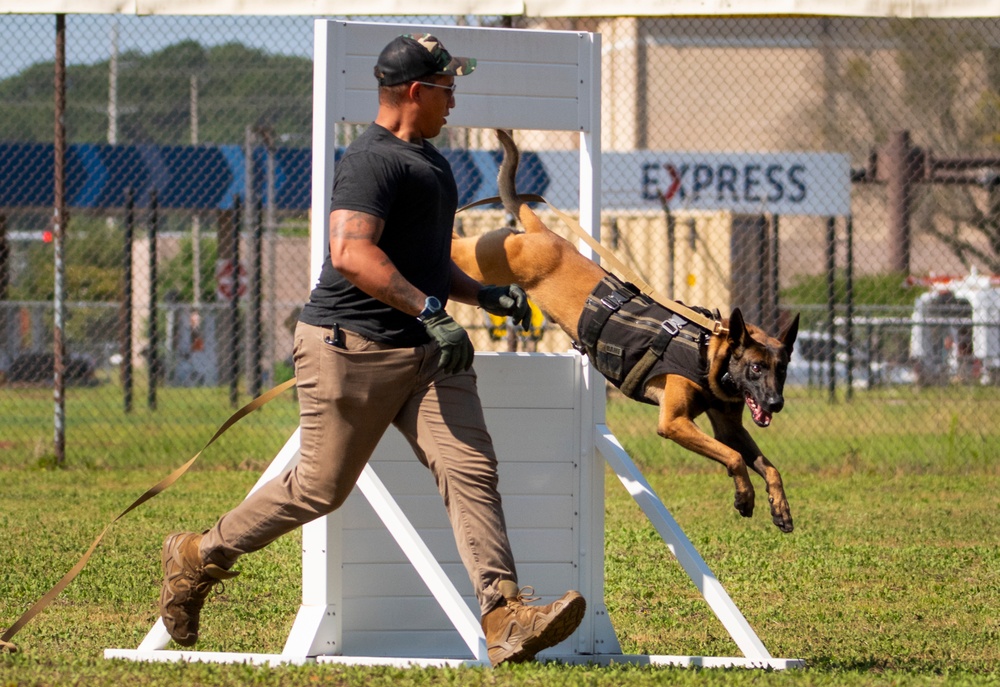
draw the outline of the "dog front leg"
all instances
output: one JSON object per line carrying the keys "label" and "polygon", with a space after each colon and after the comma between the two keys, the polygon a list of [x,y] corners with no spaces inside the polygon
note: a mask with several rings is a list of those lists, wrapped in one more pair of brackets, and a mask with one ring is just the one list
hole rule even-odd
{"label": "dog front leg", "polygon": [[792,519],[781,476],[776,467],[764,456],[758,450],[755,458],[749,466],[765,479],[773,523],[783,532],[788,533],[792,532],[794,528]]}
{"label": "dog front leg", "polygon": [[752,517],[755,498],[754,489],[750,481],[747,466],[740,454],[724,444],[701,431],[693,421],[693,412],[683,404],[670,403],[667,393],[661,401],[658,434],[662,437],[673,441],[684,448],[714,460],[725,466],[729,475],[734,480],[735,490],[734,508],[744,517]]}
{"label": "dog front leg", "polygon": [[741,454],[743,461],[765,480],[773,523],[783,532],[788,533],[793,531],[793,523],[780,472],[763,454],[741,422],[741,411],[734,414],[711,410],[708,414],[716,438]]}

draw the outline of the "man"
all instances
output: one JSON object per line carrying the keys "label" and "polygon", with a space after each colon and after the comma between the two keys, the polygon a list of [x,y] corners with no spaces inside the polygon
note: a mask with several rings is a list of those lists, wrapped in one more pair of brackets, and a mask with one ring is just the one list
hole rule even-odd
{"label": "man", "polygon": [[301,461],[254,493],[202,535],[186,532],[169,536],[163,546],[164,579],[160,600],[161,616],[174,641],[189,647],[197,641],[200,610],[212,586],[237,574],[230,569],[240,555],[263,548],[277,537],[342,506],[388,425],[395,425],[407,439],[421,462],[432,470],[452,524],[458,549],[480,603],[482,622],[492,664],[524,661],[567,638],[581,624],[586,604],[579,592],[571,591],[547,606],[529,606],[519,587],[497,486],[497,462],[483,416],[472,365],[474,349],[465,330],[444,311],[449,298],[480,306],[494,315],[511,316],[525,327],[531,322],[525,293],[518,287],[483,286],[458,269],[449,254],[458,190],[448,162],[427,140],[439,134],[454,103],[455,78],[473,72],[474,59],[452,57],[433,35],[419,34],[396,37],[380,54],[374,71],[379,84],[379,109],[374,123],[351,144],[336,168],[330,219],[330,252],[295,331],[294,352],[300,405]]}

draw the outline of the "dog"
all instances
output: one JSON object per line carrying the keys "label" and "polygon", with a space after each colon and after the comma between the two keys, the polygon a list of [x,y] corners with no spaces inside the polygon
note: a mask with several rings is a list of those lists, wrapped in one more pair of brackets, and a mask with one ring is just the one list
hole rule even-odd
{"label": "dog", "polygon": [[[740,309],[734,309],[719,334],[704,331],[696,338],[689,333],[683,340],[703,369],[697,374],[675,368],[665,373],[656,367],[638,383],[633,382],[632,398],[659,406],[657,433],[691,451],[716,461],[726,468],[735,485],[734,507],[744,518],[753,516],[756,495],[747,468],[761,476],[766,484],[772,521],[783,533],[793,532],[793,520],[779,470],[765,457],[741,422],[745,406],[758,426],[767,427],[784,405],[783,388],[788,364],[798,330],[798,313],[776,339],[743,319]],[[509,132],[496,131],[504,152],[497,181],[503,206],[524,228],[505,227],[474,237],[453,237],[452,260],[465,272],[484,284],[518,284],[550,319],[576,342],[581,341],[581,318],[602,309],[595,291],[613,289],[620,284],[605,270],[577,251],[573,244],[549,230],[527,203],[518,198],[514,181],[520,154]],[[603,353],[599,343],[586,346],[588,355],[599,357],[622,347],[614,343],[605,344]],[[659,305],[633,289],[624,294],[647,308]],[[706,434],[693,421],[702,414],[708,415],[715,438]],[[665,319],[662,328],[679,331],[683,319],[669,328]]]}

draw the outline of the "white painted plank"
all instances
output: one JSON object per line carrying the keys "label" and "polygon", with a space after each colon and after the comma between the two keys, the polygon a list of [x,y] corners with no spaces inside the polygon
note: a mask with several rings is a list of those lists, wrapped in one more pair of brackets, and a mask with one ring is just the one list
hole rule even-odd
{"label": "white painted plank", "polygon": [[[570,495],[553,494],[530,496],[503,496],[503,503],[508,529],[539,527],[568,529],[573,526],[574,500]],[[448,521],[441,497],[435,493],[431,495],[411,496],[399,496],[396,500],[412,524],[419,529],[426,527],[447,527]],[[351,509],[349,515],[345,511],[345,521],[348,529],[369,528],[378,530],[380,522],[374,511],[360,503],[357,509]]]}
{"label": "white painted plank", "polygon": [[[579,459],[577,429],[572,411],[566,410],[544,410],[528,413],[518,409],[502,408],[484,409],[485,423],[491,435],[501,469],[505,464],[526,462],[536,466],[543,466],[552,462],[577,463]],[[388,479],[398,464],[420,464],[409,444],[395,428],[389,428],[371,457],[379,475]]]}
{"label": "white painted plank", "polygon": [[[576,467],[572,461],[529,461],[525,455],[521,455],[522,461],[508,460],[505,453],[500,453],[498,469],[501,492],[505,495],[543,495],[559,493],[571,493]],[[380,459],[372,464],[377,474],[396,496],[437,494],[433,476],[429,470],[419,462],[407,446],[403,451],[409,456],[399,460]],[[563,444],[569,443],[566,437],[560,437]]]}
{"label": "white painted plank", "polygon": [[[520,568],[529,562],[550,563],[574,562],[576,557],[573,538],[567,535],[567,531],[541,528],[529,529],[508,529],[508,534]],[[344,565],[371,563],[393,563],[405,560],[400,554],[399,547],[389,538],[384,529],[345,529],[343,533]],[[459,562],[451,528],[421,529],[420,534],[429,548],[442,564]]]}
{"label": "white painted plank", "polygon": [[237,653],[227,652],[189,651],[147,651],[120,649],[105,649],[104,655],[105,659],[125,659],[146,662],[201,662],[276,666],[283,665],[300,665],[311,662],[304,658],[297,658],[287,657],[281,654]]}
{"label": "white painted plank", "polygon": [[[426,588],[407,562],[400,561],[392,563],[357,565],[345,565],[343,570],[344,598],[379,597],[411,597],[426,594]],[[574,573],[573,566],[564,562],[548,563],[531,562],[523,564],[519,561],[518,569],[522,585],[535,587],[536,594],[556,598],[574,586]],[[442,563],[442,567],[470,608],[476,609],[475,597],[466,570],[459,561]]]}
{"label": "white painted plank", "polygon": [[698,668],[736,668],[780,670],[802,668],[806,666],[805,660],[799,659],[770,658],[765,661],[753,660],[742,657],[715,657],[672,655],[658,655],[607,653],[586,655],[574,654],[562,654],[552,651],[538,655],[548,660],[555,660],[569,664],[591,664],[605,666],[618,664],[672,666]]}
{"label": "white painted plank", "polygon": [[366,656],[358,655],[336,656],[316,656],[316,663],[358,666],[384,666],[398,668],[443,668],[448,667],[455,668],[467,666],[478,666],[482,663],[473,659],[431,658],[421,657],[427,654],[410,657],[400,657],[388,651],[386,656]]}
{"label": "white painted plank", "polygon": [[[452,54],[476,57],[477,68],[474,74],[461,80],[472,82],[470,93],[449,116],[450,126],[498,127],[571,131],[589,128],[589,122],[581,122],[581,116],[589,116],[589,112],[581,112],[579,102],[584,85],[579,78],[580,42],[586,34],[574,32],[525,32],[519,30],[436,26],[432,29]],[[351,21],[349,31],[333,30],[337,41],[346,41],[344,71],[351,73],[343,90],[332,95],[330,115],[335,121],[361,123],[372,121],[377,107],[372,69],[380,49],[399,33],[428,31],[428,26],[372,24]]]}
{"label": "white painted plank", "polygon": [[427,586],[436,602],[445,613],[475,658],[488,665],[489,661],[485,639],[477,617],[471,613],[452,584],[415,529],[371,468],[367,466],[358,479],[357,486],[379,514],[384,524]]}
{"label": "white painted plank", "polygon": [[[345,638],[345,654],[356,655],[360,651],[362,656],[411,657],[441,657],[456,658],[468,656],[468,649],[462,646],[461,641],[454,632],[414,631],[393,631],[366,631],[354,633]],[[551,653],[558,654],[571,654],[570,639],[538,655],[544,657]]]}
{"label": "white painted plank", "polygon": [[[467,97],[477,97],[489,102],[499,98],[534,98],[551,99],[556,107],[569,105],[568,101],[573,101],[573,108],[579,94],[576,82],[577,64],[565,64],[480,61],[479,65],[472,75],[457,79],[456,112],[465,106]],[[345,79],[346,89],[364,99],[363,106],[368,107],[373,119],[377,104],[377,84],[373,76],[372,69],[376,61],[376,55],[348,55]]]}
{"label": "white painted plank", "polygon": [[550,354],[494,353],[477,353],[474,366],[480,377],[479,390],[484,408],[497,408],[501,407],[530,409],[547,408],[574,408],[579,400],[575,381],[577,377],[576,368],[579,364],[579,354]]}

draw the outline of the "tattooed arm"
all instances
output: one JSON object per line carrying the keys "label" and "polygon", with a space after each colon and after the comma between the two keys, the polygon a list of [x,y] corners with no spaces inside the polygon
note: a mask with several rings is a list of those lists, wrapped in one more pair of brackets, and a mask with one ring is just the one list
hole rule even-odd
{"label": "tattooed arm", "polygon": [[416,316],[422,311],[426,296],[401,275],[387,255],[376,245],[384,227],[384,220],[369,214],[348,210],[334,210],[330,216],[330,249],[332,265],[347,279],[366,293],[399,310]]}

